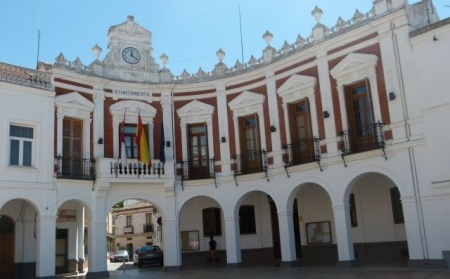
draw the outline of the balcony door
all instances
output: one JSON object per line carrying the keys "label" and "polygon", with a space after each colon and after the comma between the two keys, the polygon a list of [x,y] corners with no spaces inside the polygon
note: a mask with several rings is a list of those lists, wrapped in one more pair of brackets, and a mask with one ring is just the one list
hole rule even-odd
{"label": "balcony door", "polygon": [[83,144],[83,121],[78,119],[68,118],[64,118],[63,123],[63,150],[62,171],[63,175],[72,176],[82,176],[83,158],[83,152],[82,148]]}
{"label": "balcony door", "polygon": [[312,135],[312,130],[311,123],[309,102],[307,98],[306,98],[298,102],[290,105],[289,108],[291,139],[291,144],[292,160],[294,164],[298,164],[303,163],[310,162],[314,160],[314,143]]}
{"label": "balcony door", "polygon": [[206,123],[202,123],[198,124],[192,124],[188,126],[189,140],[189,178],[192,179],[198,179],[205,178],[209,177],[209,164],[208,149],[207,132],[207,128]]}
{"label": "balcony door", "polygon": [[376,137],[376,129],[374,125],[374,118],[369,84],[368,80],[346,87],[346,94],[349,131],[351,151],[354,152],[360,152],[372,148],[373,142],[373,138]]}
{"label": "balcony door", "polygon": [[260,138],[258,118],[257,114],[253,115],[239,118],[240,139],[241,153],[241,169],[242,173],[252,173],[262,171],[262,159]]}

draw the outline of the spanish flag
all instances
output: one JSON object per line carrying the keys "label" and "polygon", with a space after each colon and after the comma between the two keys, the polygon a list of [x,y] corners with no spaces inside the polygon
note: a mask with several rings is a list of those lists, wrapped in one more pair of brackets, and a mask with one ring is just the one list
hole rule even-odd
{"label": "spanish flag", "polygon": [[150,164],[150,154],[148,145],[143,124],[142,125],[142,120],[139,112],[138,117],[138,123],[136,133],[136,142],[138,150],[138,161],[142,162],[148,165]]}

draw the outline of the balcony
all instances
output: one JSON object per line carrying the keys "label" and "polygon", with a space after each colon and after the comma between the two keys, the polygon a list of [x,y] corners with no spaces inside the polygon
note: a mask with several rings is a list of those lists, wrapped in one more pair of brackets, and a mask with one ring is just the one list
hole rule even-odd
{"label": "balcony", "polygon": [[147,165],[137,161],[126,163],[128,164],[123,164],[117,161],[113,161],[115,162],[110,162],[110,173],[116,177],[127,178],[161,178],[165,173],[165,164],[160,162],[151,163]]}
{"label": "balcony", "polygon": [[182,162],[182,172],[183,170],[182,179],[185,180],[191,180],[204,179],[215,178],[215,159],[203,159],[201,160],[190,160]]}
{"label": "balcony", "polygon": [[383,128],[383,123],[376,123],[364,126],[360,126],[357,128],[344,131],[341,132],[342,139],[341,148],[342,153],[344,156],[350,154],[358,153],[378,149],[382,149],[384,153],[385,142]]}
{"label": "balcony", "polygon": [[268,165],[267,154],[265,150],[251,152],[234,156],[235,164],[235,175],[241,175],[262,172],[267,172]]}
{"label": "balcony", "polygon": [[56,159],[56,164],[55,169],[57,178],[69,179],[90,180],[95,180],[96,175],[95,172],[95,159],[78,158],[74,157],[68,157],[58,156]]}
{"label": "balcony", "polygon": [[133,234],[134,230],[133,228],[135,227],[132,226],[127,226],[129,227],[124,227],[124,234]]}
{"label": "balcony", "polygon": [[292,144],[287,145],[283,150],[283,160],[286,166],[291,166],[304,164],[312,162],[316,162],[320,161],[321,156],[320,149],[320,142],[318,138],[313,138],[309,139],[304,139]]}
{"label": "balcony", "polygon": [[154,229],[153,224],[146,224],[144,225],[143,226],[143,232],[146,233],[154,232]]}

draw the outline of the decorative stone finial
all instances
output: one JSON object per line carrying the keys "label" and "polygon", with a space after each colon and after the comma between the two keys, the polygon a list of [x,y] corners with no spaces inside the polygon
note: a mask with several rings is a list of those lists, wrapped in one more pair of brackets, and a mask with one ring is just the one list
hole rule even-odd
{"label": "decorative stone finial", "polygon": [[160,56],[160,60],[163,66],[163,68],[166,68],[166,65],[169,59],[169,57],[164,53]]}
{"label": "decorative stone finial", "polygon": [[134,16],[130,15],[128,15],[127,20],[133,22],[134,22]]}
{"label": "decorative stone finial", "polygon": [[322,9],[321,9],[316,5],[314,9],[311,13],[312,15],[319,24],[321,20],[321,17],[323,13]]}
{"label": "decorative stone finial", "polygon": [[96,44],[92,49],[94,55],[96,60],[98,59],[100,54],[101,54],[102,50],[103,49]]}
{"label": "decorative stone finial", "polygon": [[267,30],[266,31],[263,35],[264,36],[262,36],[265,41],[269,47],[269,44],[270,46],[273,36],[274,35]]}
{"label": "decorative stone finial", "polygon": [[216,52],[216,56],[218,57],[220,63],[222,63],[223,60],[225,55],[225,53],[221,48]]}

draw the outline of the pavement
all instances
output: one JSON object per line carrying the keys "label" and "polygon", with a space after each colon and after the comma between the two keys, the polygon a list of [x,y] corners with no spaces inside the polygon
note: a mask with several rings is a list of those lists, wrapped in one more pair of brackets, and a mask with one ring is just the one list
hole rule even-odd
{"label": "pavement", "polygon": [[[450,279],[450,270],[444,269],[413,269],[400,267],[384,266],[361,267],[351,268],[325,267],[302,266],[296,267],[282,267],[266,265],[245,266],[240,268],[228,268],[223,265],[212,265],[201,267],[187,267],[180,271],[164,272],[160,266],[151,266],[140,268],[133,267],[132,264],[124,266],[108,266],[110,279],[119,279],[123,278],[138,279],[157,278],[172,279],[196,279],[200,278],[223,279],[227,278],[240,279],[271,279],[275,278],[290,279],[294,278],[311,279],[360,279],[358,278],[370,279]],[[61,276],[57,278],[78,279],[85,279],[84,275],[75,275],[70,276]]]}

